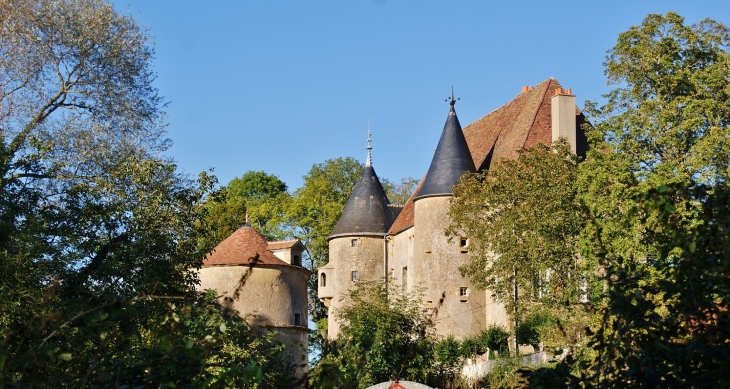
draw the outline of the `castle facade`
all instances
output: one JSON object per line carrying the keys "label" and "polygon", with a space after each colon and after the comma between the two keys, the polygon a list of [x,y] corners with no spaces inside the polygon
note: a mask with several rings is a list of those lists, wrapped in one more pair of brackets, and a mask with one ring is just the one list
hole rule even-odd
{"label": "castle facade", "polygon": [[538,143],[550,144],[560,138],[566,138],[575,153],[584,156],[588,143],[580,125],[586,120],[575,105],[575,96],[551,78],[533,87],[524,87],[516,98],[462,129],[455,111],[455,102],[452,95],[450,110],[429,169],[408,201],[402,206],[391,206],[370,160],[370,145],[365,168],[335,228],[329,237],[329,263],[318,270],[318,297],[329,309],[328,338],[335,339],[342,324],[337,317],[337,309],[341,308],[343,295],[360,280],[391,280],[391,287],[399,287],[405,292],[422,291],[425,307],[429,309],[436,326],[436,335],[461,339],[474,335],[494,323],[512,329],[503,304],[496,300],[489,290],[477,290],[469,278],[461,275],[458,268],[470,262],[468,235],[449,239],[445,232],[450,223],[448,214],[453,187],[464,173],[488,170],[493,160],[517,158],[519,149],[534,146]]}

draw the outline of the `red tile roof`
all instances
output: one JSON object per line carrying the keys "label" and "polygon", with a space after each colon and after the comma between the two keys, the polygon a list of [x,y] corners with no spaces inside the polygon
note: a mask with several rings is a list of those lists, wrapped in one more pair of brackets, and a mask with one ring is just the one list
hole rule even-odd
{"label": "red tile roof", "polygon": [[275,265],[292,266],[278,258],[268,250],[268,244],[263,236],[249,226],[245,226],[240,228],[219,244],[209,253],[203,261],[203,266],[228,265]]}
{"label": "red tile roof", "polygon": [[[514,99],[481,118],[463,128],[463,132],[475,165],[478,171],[489,168],[492,161],[497,161],[501,159],[515,159],[518,155],[517,150],[526,147],[532,147],[539,143],[550,144],[552,140],[551,98],[554,94],[556,89],[562,87],[555,79],[551,78],[542,82],[533,88],[527,88]],[[419,191],[423,182],[423,178],[417,189],[405,205],[402,211],[389,230],[389,234],[395,234],[413,225],[414,221],[414,205],[413,198]],[[580,126],[586,119],[576,107],[577,133],[577,155],[584,155],[588,147],[585,135]]]}

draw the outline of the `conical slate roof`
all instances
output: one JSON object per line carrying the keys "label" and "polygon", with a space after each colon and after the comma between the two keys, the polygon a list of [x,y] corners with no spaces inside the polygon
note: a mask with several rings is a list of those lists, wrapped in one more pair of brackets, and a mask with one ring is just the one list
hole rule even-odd
{"label": "conical slate roof", "polygon": [[465,172],[475,172],[476,170],[460,124],[455,112],[454,105],[455,102],[452,97],[451,104],[451,108],[443,130],[436,150],[422,187],[416,198],[421,198],[430,196],[447,195],[453,195],[452,189],[454,185],[458,183],[461,175]]}
{"label": "conical slate roof", "polygon": [[398,214],[388,206],[389,202],[384,190],[372,166],[368,163],[365,167],[360,178],[353,191],[337,224],[328,239],[341,236],[374,235],[385,235]]}

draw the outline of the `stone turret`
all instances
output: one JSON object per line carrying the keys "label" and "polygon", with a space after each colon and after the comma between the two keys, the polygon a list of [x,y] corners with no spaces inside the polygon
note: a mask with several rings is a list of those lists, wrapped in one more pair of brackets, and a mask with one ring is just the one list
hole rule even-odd
{"label": "stone turret", "polygon": [[286,346],[292,363],[296,366],[295,381],[291,383],[291,387],[299,388],[304,386],[308,368],[308,320],[307,281],[311,273],[301,266],[301,253],[304,248],[299,240],[280,242],[267,242],[264,237],[249,225],[244,225],[219,244],[207,255],[199,272],[201,290],[216,290],[220,304],[224,309],[236,312],[247,319],[253,330],[260,333],[276,331],[276,338]]}
{"label": "stone turret", "polygon": [[395,219],[400,208],[389,207],[389,201],[371,163],[369,131],[368,132],[368,154],[363,172],[350,197],[337,224],[329,238],[329,246],[330,262],[319,269],[318,296],[325,305],[331,308],[329,313],[328,336],[332,339],[336,338],[340,325],[334,313],[341,305],[342,294],[347,292],[357,280],[379,280],[386,276],[386,234]]}
{"label": "stone turret", "polygon": [[432,317],[436,323],[437,333],[450,334],[459,339],[475,334],[485,328],[485,319],[479,308],[485,305],[485,292],[477,292],[468,277],[460,276],[459,267],[468,263],[468,237],[458,237],[449,241],[445,234],[449,221],[448,213],[454,186],[465,172],[476,172],[475,167],[454,107],[456,102],[452,93],[450,110],[430,166],[421,189],[414,199],[415,204],[414,219],[414,241],[413,280],[416,286],[426,287],[425,306],[432,310]]}

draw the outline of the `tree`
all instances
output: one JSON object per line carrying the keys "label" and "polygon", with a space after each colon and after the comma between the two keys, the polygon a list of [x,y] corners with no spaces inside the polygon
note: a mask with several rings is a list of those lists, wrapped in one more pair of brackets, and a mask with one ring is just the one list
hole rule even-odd
{"label": "tree", "polygon": [[332,353],[321,361],[311,375],[311,383],[314,387],[339,388],[365,388],[378,383],[396,378],[424,382],[430,373],[433,357],[433,342],[427,337],[433,326],[419,298],[399,293],[399,288],[389,288],[384,283],[360,281],[348,294],[342,309],[337,313],[347,324],[342,329]]}
{"label": "tree", "polygon": [[[254,336],[243,322],[220,315],[212,297],[196,294],[197,269],[209,248],[198,244],[207,238],[205,201],[214,192],[215,178],[204,173],[195,181],[177,173],[174,163],[160,156],[170,144],[164,135],[163,103],[152,83],[151,59],[153,52],[146,32],[128,17],[117,14],[110,4],[97,0],[39,1],[0,1],[0,195],[0,383],[12,387],[114,385],[146,383],[155,386],[205,382],[217,388],[228,385],[251,386],[286,375],[286,369],[270,368],[282,350],[270,341]],[[272,369],[262,376],[262,366]]]}
{"label": "tree", "polygon": [[261,171],[249,171],[231,180],[227,186],[221,188],[221,196],[217,197],[208,204],[208,222],[213,230],[213,241],[209,243],[214,245],[222,241],[248,221],[255,229],[270,241],[282,240],[291,237],[291,230],[287,224],[285,212],[292,197],[288,194],[286,184],[277,177]]}
{"label": "tree", "polygon": [[[498,161],[488,171],[464,176],[459,185],[455,186],[450,211],[452,223],[447,232],[452,236],[469,236],[471,261],[461,269],[462,274],[469,275],[478,288],[489,289],[517,320],[548,307],[561,319],[565,335],[553,340],[567,344],[574,343],[580,338],[586,319],[583,308],[576,306],[582,295],[581,281],[592,277],[595,266],[579,257],[578,240],[584,221],[574,184],[578,173],[578,160],[564,141],[551,148],[541,144],[531,149],[520,150],[519,159]],[[515,286],[519,292],[515,300]]]}
{"label": "tree", "polygon": [[[363,165],[351,157],[341,158],[329,159],[322,163],[313,165],[309,172],[304,176],[304,185],[294,192],[292,201],[287,212],[295,229],[295,235],[302,240],[306,248],[307,268],[313,272],[308,283],[308,288],[310,295],[310,317],[316,323],[327,317],[326,309],[319,301],[316,295],[317,291],[317,268],[327,263],[329,248],[327,238],[336,225],[353,190],[362,173]],[[320,335],[309,344],[315,346],[323,339]],[[319,323],[320,328],[325,323]]]}
{"label": "tree", "polygon": [[730,381],[724,361],[730,356],[730,318],[727,313],[730,269],[730,214],[728,210],[728,125],[730,117],[730,80],[727,76],[730,60],[730,33],[726,27],[709,19],[688,27],[678,14],[650,15],[639,25],[620,35],[616,46],[609,51],[605,65],[609,82],[618,86],[607,95],[606,105],[589,104],[586,111],[594,117],[593,146],[585,163],[581,165],[577,183],[579,195],[589,221],[582,235],[584,257],[596,259],[604,268],[607,300],[600,312],[603,319],[591,340],[592,357],[579,362],[568,360],[553,369],[543,369],[531,375],[532,385],[589,385],[595,387],[723,387]]}
{"label": "tree", "polygon": [[382,185],[391,204],[404,205],[413,193],[420,181],[411,177],[401,178],[400,183],[392,182],[386,178],[381,179]]}

